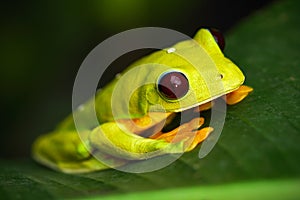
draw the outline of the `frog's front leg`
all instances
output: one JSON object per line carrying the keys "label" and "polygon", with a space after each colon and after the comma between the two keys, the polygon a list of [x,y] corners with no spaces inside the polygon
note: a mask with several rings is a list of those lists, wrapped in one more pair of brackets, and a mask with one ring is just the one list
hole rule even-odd
{"label": "frog's front leg", "polygon": [[213,130],[214,129],[210,127],[206,127],[199,130],[199,129],[204,123],[204,118],[202,117],[197,117],[199,118],[195,118],[188,122],[183,124],[169,132],[166,133],[160,132],[152,136],[151,137],[151,138],[156,139],[162,139],[169,142],[174,143],[181,141],[184,141],[185,145],[185,149],[184,150],[185,152],[193,150],[198,144],[204,141]]}

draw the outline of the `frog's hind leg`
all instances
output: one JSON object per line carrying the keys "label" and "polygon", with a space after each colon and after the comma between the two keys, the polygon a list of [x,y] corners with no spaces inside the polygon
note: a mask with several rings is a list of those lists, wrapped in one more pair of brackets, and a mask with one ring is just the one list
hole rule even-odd
{"label": "frog's hind leg", "polygon": [[79,136],[77,131],[60,131],[58,130],[51,133],[39,136],[33,144],[32,153],[33,158],[39,163],[58,171],[61,171],[67,173],[78,173],[91,172],[91,171],[107,169],[108,167],[93,157],[86,148]]}
{"label": "frog's hind leg", "polygon": [[114,157],[126,160],[142,160],[165,154],[174,153],[180,153],[184,152],[184,141],[179,141],[175,143],[171,143],[161,139],[146,138],[138,135],[127,129],[122,123],[114,122],[107,122],[94,129],[89,136],[89,143],[93,149],[97,149],[97,151],[107,153]]}

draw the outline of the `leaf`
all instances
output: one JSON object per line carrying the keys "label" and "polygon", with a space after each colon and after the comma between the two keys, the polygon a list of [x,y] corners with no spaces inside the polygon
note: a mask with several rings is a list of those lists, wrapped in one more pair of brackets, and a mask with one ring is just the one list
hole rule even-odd
{"label": "leaf", "polygon": [[[240,198],[252,197],[252,199],[296,199],[300,197],[299,192],[300,162],[300,103],[300,84],[299,80],[300,52],[300,28],[298,24],[300,20],[299,9],[300,1],[280,1],[248,18],[228,34],[226,51],[226,55],[233,59],[242,69],[246,75],[246,84],[254,88],[254,92],[242,102],[236,105],[228,107],[225,125],[221,136],[217,144],[211,153],[199,161],[198,154],[199,148],[189,153],[184,154],[180,159],[163,169],[154,172],[142,174],[131,174],[118,171],[112,169],[93,173],[77,175],[68,175],[52,171],[36,164],[32,160],[1,161],[0,184],[0,196],[4,199],[48,199],[80,197],[84,199],[89,195],[93,199],[103,198],[104,194],[107,199],[118,197],[125,199],[131,199],[135,196],[145,199],[153,197],[178,199],[182,197],[217,199],[229,197],[235,198],[246,195]],[[123,196],[117,196],[124,193],[129,193]]]}

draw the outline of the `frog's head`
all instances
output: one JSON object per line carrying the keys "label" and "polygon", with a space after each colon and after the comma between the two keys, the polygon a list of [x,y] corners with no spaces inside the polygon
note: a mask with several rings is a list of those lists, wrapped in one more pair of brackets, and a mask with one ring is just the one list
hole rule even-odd
{"label": "frog's head", "polygon": [[245,78],[241,71],[232,61],[225,57],[220,47],[217,42],[218,38],[209,29],[200,29],[192,40],[180,42],[170,48],[159,51],[148,56],[142,62],[152,63],[168,66],[166,69],[155,70],[148,73],[148,77],[151,79],[156,79],[156,86],[147,88],[147,101],[153,105],[160,105],[167,111],[181,111],[210,101],[216,98],[233,91],[243,84]]}

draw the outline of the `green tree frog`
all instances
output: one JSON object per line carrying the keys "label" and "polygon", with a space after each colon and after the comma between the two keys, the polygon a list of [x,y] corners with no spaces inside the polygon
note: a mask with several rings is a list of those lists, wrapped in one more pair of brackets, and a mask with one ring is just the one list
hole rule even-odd
{"label": "green tree frog", "polygon": [[[236,104],[242,100],[252,91],[251,87],[243,85],[245,77],[241,71],[232,61],[225,57],[222,51],[224,47],[224,40],[218,31],[214,29],[200,29],[196,34],[193,40],[182,41],[169,48],[160,50],[142,58],[129,66],[127,70],[148,63],[156,63],[170,67],[165,71],[153,70],[149,71],[145,68],[141,69],[134,82],[147,79],[150,83],[138,88],[129,99],[129,115],[113,116],[111,103],[113,92],[119,80],[118,76],[97,93],[95,97],[96,112],[99,123],[98,127],[90,127],[83,131],[84,137],[79,138],[72,114],[63,120],[54,131],[37,138],[32,147],[32,155],[36,161],[53,169],[67,173],[76,173],[89,172],[109,168],[106,164],[95,158],[91,152],[102,153],[106,157],[116,162],[116,165],[124,165],[131,160],[140,160],[165,154],[180,153],[190,151],[209,136],[214,127],[199,128],[205,123],[203,117],[196,117],[174,129],[167,132],[162,130],[164,124],[170,124],[176,113],[191,110],[196,113],[212,108],[211,101],[222,96],[229,105]],[[204,79],[191,64],[175,53],[179,52],[194,57],[200,56],[195,53],[195,43],[207,52],[201,58],[198,64],[208,65],[206,69],[202,69],[201,73],[207,73],[209,78]],[[209,64],[205,61],[209,59],[214,64],[215,70],[210,73]],[[126,84],[122,90],[126,93],[128,87],[133,84],[132,80],[126,80],[130,84]],[[213,87],[217,79],[222,85],[221,89]],[[159,150],[163,150],[143,157],[143,153],[153,152]],[[161,105],[163,109],[156,108],[152,105]],[[179,129],[184,134],[177,135]],[[193,89],[193,95],[190,94]]]}

